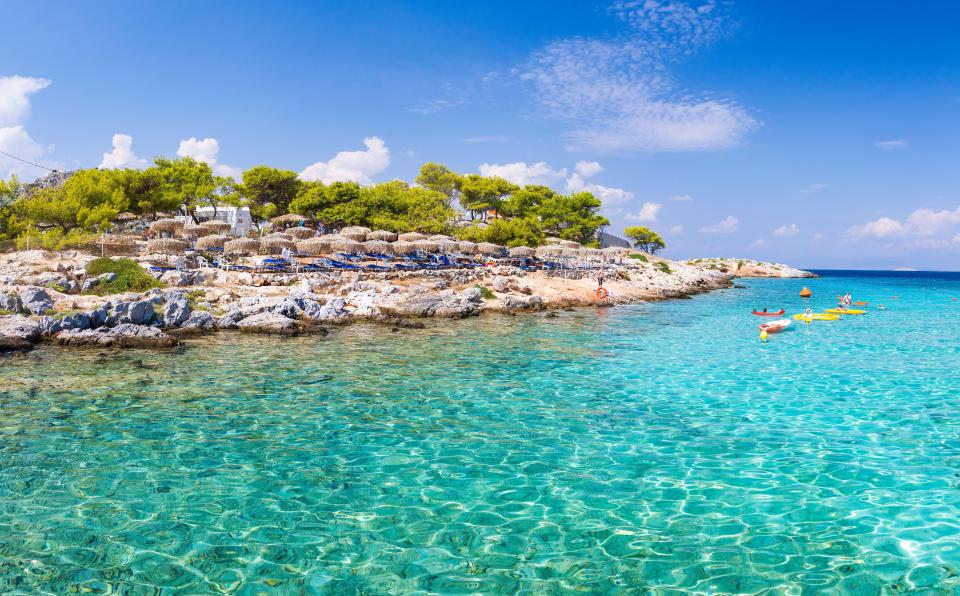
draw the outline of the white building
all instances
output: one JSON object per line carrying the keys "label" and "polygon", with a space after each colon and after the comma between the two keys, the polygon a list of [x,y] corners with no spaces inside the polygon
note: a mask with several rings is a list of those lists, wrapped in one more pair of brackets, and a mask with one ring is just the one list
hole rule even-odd
{"label": "white building", "polygon": [[[221,206],[216,209],[216,216],[213,207],[205,206],[203,207],[198,207],[195,211],[196,218],[198,223],[215,219],[221,220],[231,224],[230,234],[237,236],[244,236],[254,227],[252,218],[248,207]],[[187,221],[193,221],[189,216],[182,216],[180,219]]]}

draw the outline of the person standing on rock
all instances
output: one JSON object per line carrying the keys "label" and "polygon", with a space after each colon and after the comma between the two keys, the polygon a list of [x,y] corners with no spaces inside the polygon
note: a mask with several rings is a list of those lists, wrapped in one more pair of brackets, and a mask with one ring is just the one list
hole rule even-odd
{"label": "person standing on rock", "polygon": [[598,274],[597,279],[598,284],[598,288],[602,288],[603,287],[604,279],[604,273],[603,269],[601,269]]}

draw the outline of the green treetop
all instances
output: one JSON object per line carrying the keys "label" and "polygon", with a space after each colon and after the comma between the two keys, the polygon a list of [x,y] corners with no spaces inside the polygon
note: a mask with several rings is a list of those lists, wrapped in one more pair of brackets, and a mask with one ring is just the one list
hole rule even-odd
{"label": "green treetop", "polygon": [[631,226],[624,229],[624,234],[633,240],[635,248],[653,255],[660,250],[664,249],[666,245],[663,239],[660,235],[649,228],[644,226]]}

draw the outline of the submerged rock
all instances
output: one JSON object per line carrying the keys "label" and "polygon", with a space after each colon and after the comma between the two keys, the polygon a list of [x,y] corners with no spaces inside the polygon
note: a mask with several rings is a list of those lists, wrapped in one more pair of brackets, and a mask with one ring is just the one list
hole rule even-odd
{"label": "submerged rock", "polygon": [[59,345],[134,348],[169,347],[179,345],[179,340],[153,327],[123,323],[111,328],[101,328],[94,330],[84,330],[74,329],[61,331],[55,336],[55,340]]}

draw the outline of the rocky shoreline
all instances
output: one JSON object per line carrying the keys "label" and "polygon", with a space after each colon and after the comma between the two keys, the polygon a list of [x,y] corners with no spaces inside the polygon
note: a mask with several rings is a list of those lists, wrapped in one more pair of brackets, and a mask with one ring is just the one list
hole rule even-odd
{"label": "rocky shoreline", "polygon": [[417,320],[428,317],[465,318],[488,312],[510,313],[582,306],[607,306],[682,297],[731,286],[735,277],[808,277],[812,274],[782,265],[739,261],[711,260],[701,263],[625,259],[604,271],[608,297],[598,297],[596,278],[575,273],[565,276],[504,266],[417,272],[369,273],[313,273],[264,275],[217,270],[169,271],[160,276],[168,288],[119,295],[99,296],[88,293],[101,280],[84,274],[83,265],[93,257],[76,253],[30,253],[5,254],[0,261],[0,328],[0,352],[23,351],[42,341],[64,346],[88,346],[118,348],[163,348],[180,345],[191,337],[223,330],[281,335],[326,334],[330,326],[368,320],[400,328],[422,326]]}

